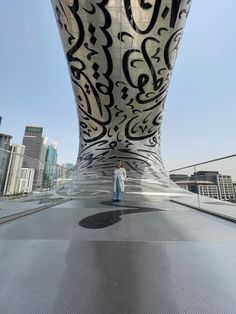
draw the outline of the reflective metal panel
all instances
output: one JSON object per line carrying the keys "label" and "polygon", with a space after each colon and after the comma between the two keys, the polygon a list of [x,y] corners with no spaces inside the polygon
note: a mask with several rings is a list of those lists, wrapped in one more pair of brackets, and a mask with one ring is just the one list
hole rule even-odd
{"label": "reflective metal panel", "polygon": [[160,151],[160,131],[163,109],[169,84],[185,22],[189,12],[191,0],[100,0],[53,0],[53,5],[71,77],[78,113],[80,129],[80,147],[77,165],[79,178],[78,182],[88,183],[101,178],[106,181],[106,177],[111,175],[114,162],[118,159],[122,159],[129,177],[135,180],[143,191],[145,180],[153,180],[163,186],[168,186],[168,180],[162,162]]}

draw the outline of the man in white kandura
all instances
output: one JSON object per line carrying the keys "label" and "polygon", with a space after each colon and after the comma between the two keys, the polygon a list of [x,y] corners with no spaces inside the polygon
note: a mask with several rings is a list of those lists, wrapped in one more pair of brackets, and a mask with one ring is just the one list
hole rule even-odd
{"label": "man in white kandura", "polygon": [[122,162],[119,160],[118,159],[114,173],[114,185],[112,201],[120,201],[123,199],[124,191],[124,186],[126,179],[126,171],[123,167]]}

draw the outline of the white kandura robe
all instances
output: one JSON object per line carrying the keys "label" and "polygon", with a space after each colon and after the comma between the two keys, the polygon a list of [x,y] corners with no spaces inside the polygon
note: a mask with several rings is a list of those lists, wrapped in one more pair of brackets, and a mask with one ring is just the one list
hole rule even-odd
{"label": "white kandura robe", "polygon": [[117,183],[117,177],[119,182],[119,183],[121,191],[122,192],[124,192],[124,185],[126,178],[126,170],[123,168],[116,168],[114,171],[114,192],[117,192],[116,181]]}

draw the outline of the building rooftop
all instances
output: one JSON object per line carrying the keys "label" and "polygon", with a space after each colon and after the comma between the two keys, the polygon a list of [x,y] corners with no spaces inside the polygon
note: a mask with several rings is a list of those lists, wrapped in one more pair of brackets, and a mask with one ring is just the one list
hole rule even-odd
{"label": "building rooftop", "polygon": [[0,137],[8,137],[10,140],[12,137],[12,136],[7,134],[1,133],[0,132]]}

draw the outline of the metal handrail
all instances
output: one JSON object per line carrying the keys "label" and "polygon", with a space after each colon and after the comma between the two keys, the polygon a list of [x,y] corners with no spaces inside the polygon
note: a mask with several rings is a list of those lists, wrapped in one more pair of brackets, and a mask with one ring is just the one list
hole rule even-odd
{"label": "metal handrail", "polygon": [[169,173],[172,172],[185,169],[190,168],[201,165],[206,164],[208,163],[217,161],[233,157],[236,157],[236,154],[232,154],[234,155],[230,155],[214,159],[203,162],[198,163],[190,165],[187,166],[174,169],[168,171]]}

